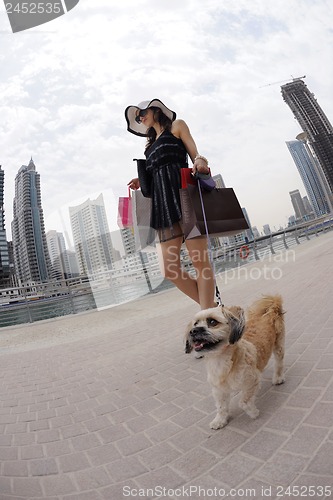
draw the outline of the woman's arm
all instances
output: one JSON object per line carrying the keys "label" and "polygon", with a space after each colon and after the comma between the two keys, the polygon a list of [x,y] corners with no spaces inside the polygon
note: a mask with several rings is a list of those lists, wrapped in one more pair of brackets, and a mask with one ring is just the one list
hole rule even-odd
{"label": "woman's arm", "polygon": [[171,130],[172,134],[181,139],[184,144],[187,151],[193,163],[192,170],[194,174],[197,171],[205,173],[209,171],[208,167],[208,163],[202,158],[195,158],[198,156],[198,152],[197,147],[188,127],[185,121],[180,119],[178,119],[173,122]]}

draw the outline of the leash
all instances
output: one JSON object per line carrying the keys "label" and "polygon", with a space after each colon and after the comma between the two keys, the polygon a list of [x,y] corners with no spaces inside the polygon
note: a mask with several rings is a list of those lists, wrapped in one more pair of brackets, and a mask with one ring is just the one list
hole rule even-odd
{"label": "leash", "polygon": [[198,187],[199,193],[204,222],[206,235],[207,239],[208,253],[210,263],[212,267],[213,273],[214,282],[216,299],[217,299],[218,305],[219,306],[223,307],[223,305],[220,292],[217,283],[215,269],[215,264],[213,259],[211,242],[210,239],[208,230],[208,226],[206,216],[203,199],[200,182],[199,179],[197,183]]}

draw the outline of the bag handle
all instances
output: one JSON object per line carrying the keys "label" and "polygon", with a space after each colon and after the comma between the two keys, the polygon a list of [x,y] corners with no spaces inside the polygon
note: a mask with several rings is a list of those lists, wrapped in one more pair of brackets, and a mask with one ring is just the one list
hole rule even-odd
{"label": "bag handle", "polygon": [[223,305],[220,292],[217,283],[215,269],[215,264],[212,255],[212,250],[211,243],[208,230],[208,226],[205,211],[202,193],[200,182],[199,181],[197,182],[199,193],[201,206],[202,210],[205,229],[207,240],[208,252],[209,256],[209,260],[211,264],[213,272],[216,300],[217,298],[218,305],[223,307]]}

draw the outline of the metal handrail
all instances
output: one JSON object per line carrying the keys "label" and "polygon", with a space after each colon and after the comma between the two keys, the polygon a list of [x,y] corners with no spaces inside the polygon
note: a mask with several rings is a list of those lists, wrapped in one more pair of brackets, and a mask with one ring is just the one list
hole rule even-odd
{"label": "metal handrail", "polygon": [[[82,312],[87,310],[114,305],[123,301],[133,300],[140,296],[168,288],[174,286],[168,282],[150,265],[144,264],[141,269],[137,269],[135,282],[129,285],[125,276],[119,276],[119,270],[110,269],[105,276],[106,287],[99,289],[87,276],[36,284],[26,287],[18,287],[7,289],[0,289],[0,327],[16,325],[22,323],[30,323],[44,319]],[[314,221],[278,231],[266,236],[262,236],[249,241],[237,243],[231,246],[214,248],[213,253],[217,274],[229,268],[235,268],[249,262],[259,260],[268,254],[273,255],[280,251],[288,251],[292,246],[319,235],[333,229],[333,218],[322,222]],[[186,258],[183,263],[190,269],[191,263],[186,263]],[[244,246],[249,250],[245,252],[247,258],[244,258]]]}

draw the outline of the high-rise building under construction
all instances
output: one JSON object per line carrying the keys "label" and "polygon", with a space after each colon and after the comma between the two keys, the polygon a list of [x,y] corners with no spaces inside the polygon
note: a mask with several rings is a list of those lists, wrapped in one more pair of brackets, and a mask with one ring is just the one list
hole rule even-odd
{"label": "high-rise building under construction", "polygon": [[330,122],[315,98],[314,94],[310,92],[307,86],[301,78],[295,78],[293,81],[281,86],[282,95],[284,100],[288,105],[292,111],[302,130],[306,133],[307,141],[319,163],[324,173],[332,195],[333,193],[333,128]]}

